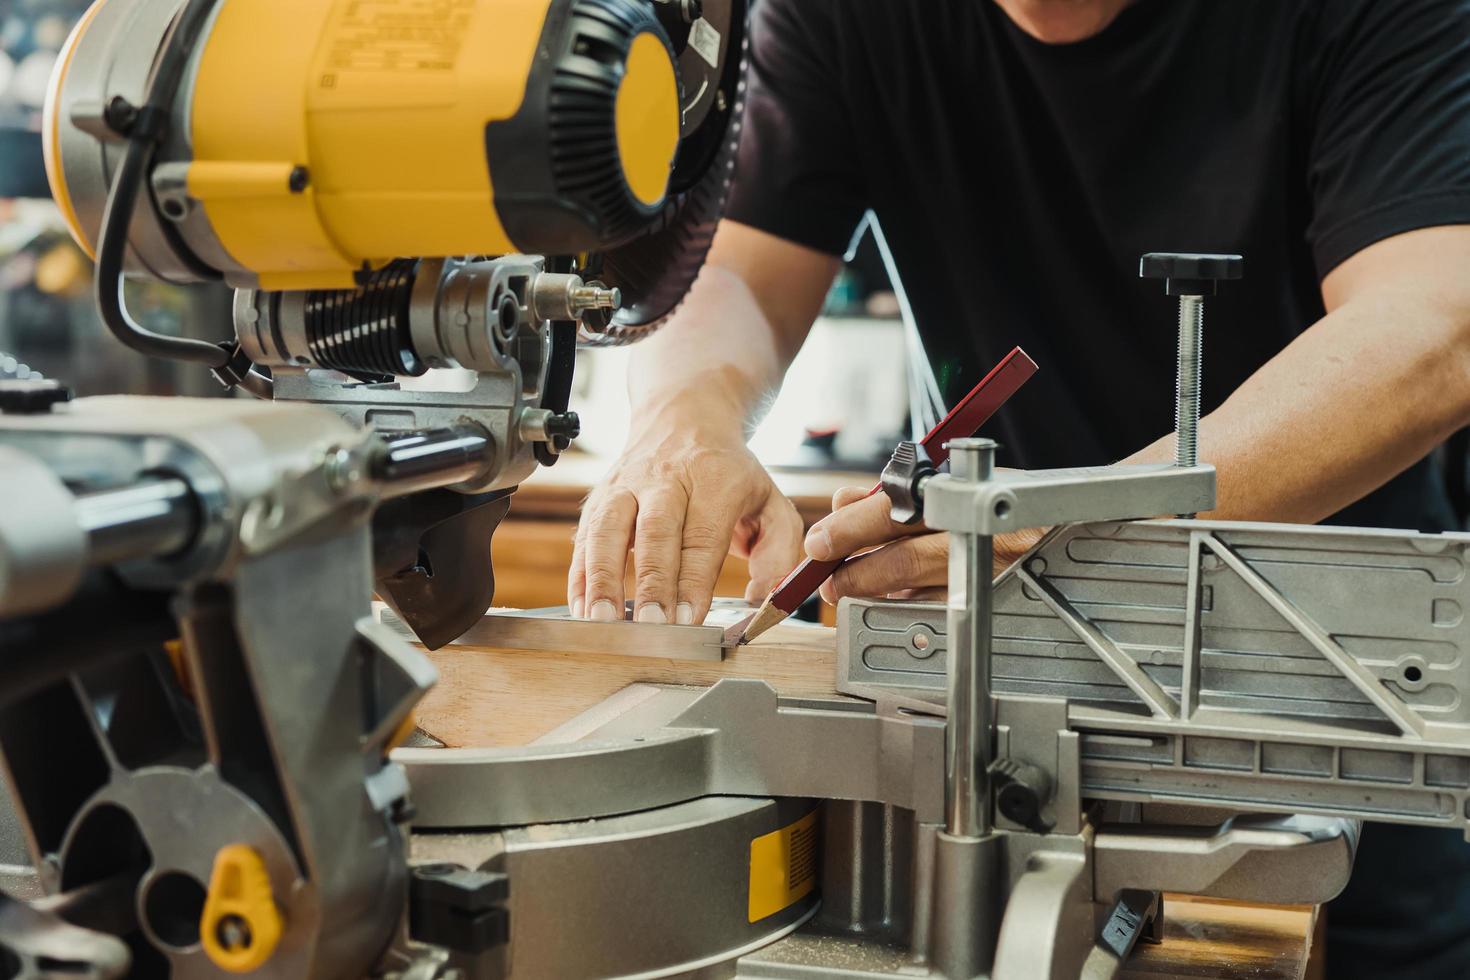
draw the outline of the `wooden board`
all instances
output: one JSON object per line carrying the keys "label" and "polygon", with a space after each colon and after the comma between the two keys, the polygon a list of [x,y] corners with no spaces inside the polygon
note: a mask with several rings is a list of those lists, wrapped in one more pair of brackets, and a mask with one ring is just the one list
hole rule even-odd
{"label": "wooden board", "polygon": [[[492,539],[492,560],[496,579],[495,602],[500,607],[532,609],[566,604],[567,573],[571,562],[576,525],[574,520],[548,521],[523,519],[514,509]],[[742,596],[749,581],[748,565],[744,559],[730,554],[725,560],[715,586],[716,596]],[[625,573],[625,595],[630,598],[635,597],[634,566],[630,559]],[[831,626],[835,621],[833,608],[824,604],[822,610],[825,622]]]}
{"label": "wooden board", "polygon": [[835,678],[835,629],[806,626],[780,626],[749,645],[730,651],[723,662],[701,662],[651,658],[522,651],[455,645],[430,654],[441,677],[417,710],[417,724],[422,730],[451,747],[492,747],[526,745],[634,683],[646,683],[708,686],[726,677],[763,678],[783,695],[820,695],[833,693]]}
{"label": "wooden board", "polygon": [[1171,895],[1165,898],[1165,943],[1156,946],[1140,945],[1120,976],[1120,980],[1196,980],[1203,977],[1248,980],[1302,980],[1307,970],[1316,912],[1311,906],[1263,906]]}

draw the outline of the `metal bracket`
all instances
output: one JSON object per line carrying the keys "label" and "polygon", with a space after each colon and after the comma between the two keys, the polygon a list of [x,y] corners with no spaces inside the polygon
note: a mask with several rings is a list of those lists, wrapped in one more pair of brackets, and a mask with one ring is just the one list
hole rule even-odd
{"label": "metal bracket", "polygon": [[979,483],[953,475],[936,475],[925,484],[924,519],[929,527],[955,533],[990,536],[1027,529],[1077,523],[1155,518],[1162,515],[1208,511],[1215,507],[1215,469],[1209,465],[1182,467],[1163,464],[1153,464],[1046,470],[998,470]]}

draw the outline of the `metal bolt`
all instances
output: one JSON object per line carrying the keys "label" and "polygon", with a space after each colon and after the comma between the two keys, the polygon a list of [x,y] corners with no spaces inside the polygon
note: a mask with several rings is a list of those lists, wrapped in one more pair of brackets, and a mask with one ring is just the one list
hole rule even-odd
{"label": "metal bolt", "polygon": [[328,487],[335,493],[345,494],[363,478],[364,471],[360,460],[351,450],[339,447],[328,451],[322,466]]}
{"label": "metal bolt", "polygon": [[[1217,294],[1219,282],[1239,279],[1243,276],[1244,262],[1240,255],[1224,254],[1155,252],[1142,255],[1138,272],[1142,278],[1163,279],[1166,295],[1179,297],[1178,356],[1176,376],[1176,467],[1192,468],[1198,465],[1198,432],[1201,398],[1203,306],[1205,296]],[[1187,518],[1195,515],[1178,515]]]}
{"label": "metal bolt", "polygon": [[1192,468],[1198,464],[1197,437],[1200,413],[1202,361],[1202,342],[1204,307],[1203,297],[1198,295],[1184,295],[1179,297],[1179,323],[1176,383],[1176,466]]}
{"label": "metal bolt", "polygon": [[595,309],[612,310],[620,309],[622,302],[621,291],[616,288],[607,288],[596,282],[570,290],[570,306],[574,315],[579,315],[584,312]]}

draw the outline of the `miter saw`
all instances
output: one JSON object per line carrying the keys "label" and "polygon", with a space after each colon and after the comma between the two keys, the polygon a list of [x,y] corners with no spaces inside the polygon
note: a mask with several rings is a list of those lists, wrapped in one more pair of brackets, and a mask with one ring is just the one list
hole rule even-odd
{"label": "miter saw", "polygon": [[[366,619],[374,590],[432,647],[462,633],[492,601],[489,541],[518,483],[566,449],[580,424],[568,407],[575,345],[625,344],[653,330],[681,300],[701,266],[730,184],[744,96],[745,0],[97,0],[59,55],[43,122],[47,169],[56,202],[79,244],[96,260],[97,307],[109,332],[141,354],[197,363],[258,400],[70,399],[57,383],[12,384],[1,394],[6,519],[0,538],[0,631],[13,676],[4,688],[0,743],[40,886],[69,898],[9,909],[3,944],[26,971],[131,963],[134,974],[273,968],[288,974],[345,976],[430,968],[436,946],[411,952],[409,895],[402,826],[409,813],[401,768],[385,759],[434,673],[420,655]],[[235,341],[220,345],[150,332],[128,313],[124,277],[234,286]]]}
{"label": "miter saw", "polygon": [[[883,480],[898,508],[952,534],[949,603],[844,602],[832,695],[782,699],[760,678],[622,692],[540,744],[495,751],[402,746],[434,666],[372,611],[375,590],[430,647],[470,630],[489,605],[488,540],[513,488],[576,433],[566,401],[573,344],[636,340],[677,303],[699,266],[729,181],[743,92],[744,4],[688,0],[104,0],[89,11],[63,54],[48,109],[48,159],[57,200],[98,266],[98,307],[114,334],[145,354],[195,360],[260,400],[78,399],[45,383],[0,387],[0,751],[28,857],[0,903],[0,963],[17,976],[544,977],[622,976],[1103,978],[1117,975],[1138,944],[1158,938],[1162,891],[1271,902],[1324,902],[1347,881],[1361,818],[1464,829],[1470,821],[1469,537],[1145,519],[1212,508],[1215,471],[1193,458],[1202,299],[1239,270],[1232,257],[1150,256],[1143,267],[1182,299],[1177,464],[1000,474],[986,441],[955,442],[945,474],[908,446]],[[236,287],[236,341],[219,347],[150,333],[127,315],[123,273],[187,282],[219,278]],[[1055,530],[993,582],[992,535],[1042,525]],[[409,387],[402,379],[447,366],[469,369],[471,386]]]}
{"label": "miter saw", "polygon": [[[539,465],[550,465],[578,432],[578,418],[567,410],[575,345],[627,343],[654,329],[684,295],[703,261],[730,182],[743,97],[744,0],[363,2],[102,0],[89,9],[60,55],[45,113],[46,160],[54,196],[76,239],[96,259],[98,309],[113,335],[142,354],[200,362],[227,384],[282,402],[324,405],[355,424],[389,435],[422,473],[415,494],[378,511],[374,538],[378,591],[434,646],[458,634],[491,600],[489,537],[506,510],[506,496]],[[130,318],[121,286],[125,274],[184,283],[222,280],[235,288],[235,342],[219,345],[151,333]],[[471,373],[469,385],[399,384],[450,367]],[[463,472],[450,481],[435,469],[456,457]]]}

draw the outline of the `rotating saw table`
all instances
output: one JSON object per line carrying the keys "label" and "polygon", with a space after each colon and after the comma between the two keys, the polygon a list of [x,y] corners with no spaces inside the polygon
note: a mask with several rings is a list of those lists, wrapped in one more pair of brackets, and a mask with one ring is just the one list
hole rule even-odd
{"label": "rotating saw table", "polygon": [[[416,720],[429,741],[469,748],[566,745],[589,739],[664,690],[707,688],[724,677],[757,677],[796,702],[835,695],[836,630],[795,624],[779,627],[747,647],[730,650],[721,662],[517,649],[468,640],[430,654],[441,679],[422,704]],[[1313,907],[1240,903],[1172,895],[1165,898],[1164,944],[1140,946],[1121,977],[1125,980],[1167,980],[1210,977],[1232,980],[1294,980],[1315,975],[1309,968],[1318,910]],[[796,935],[771,950],[769,960],[779,963],[787,952],[820,950],[826,938]],[[829,804],[829,820],[862,819],[842,804]]]}

